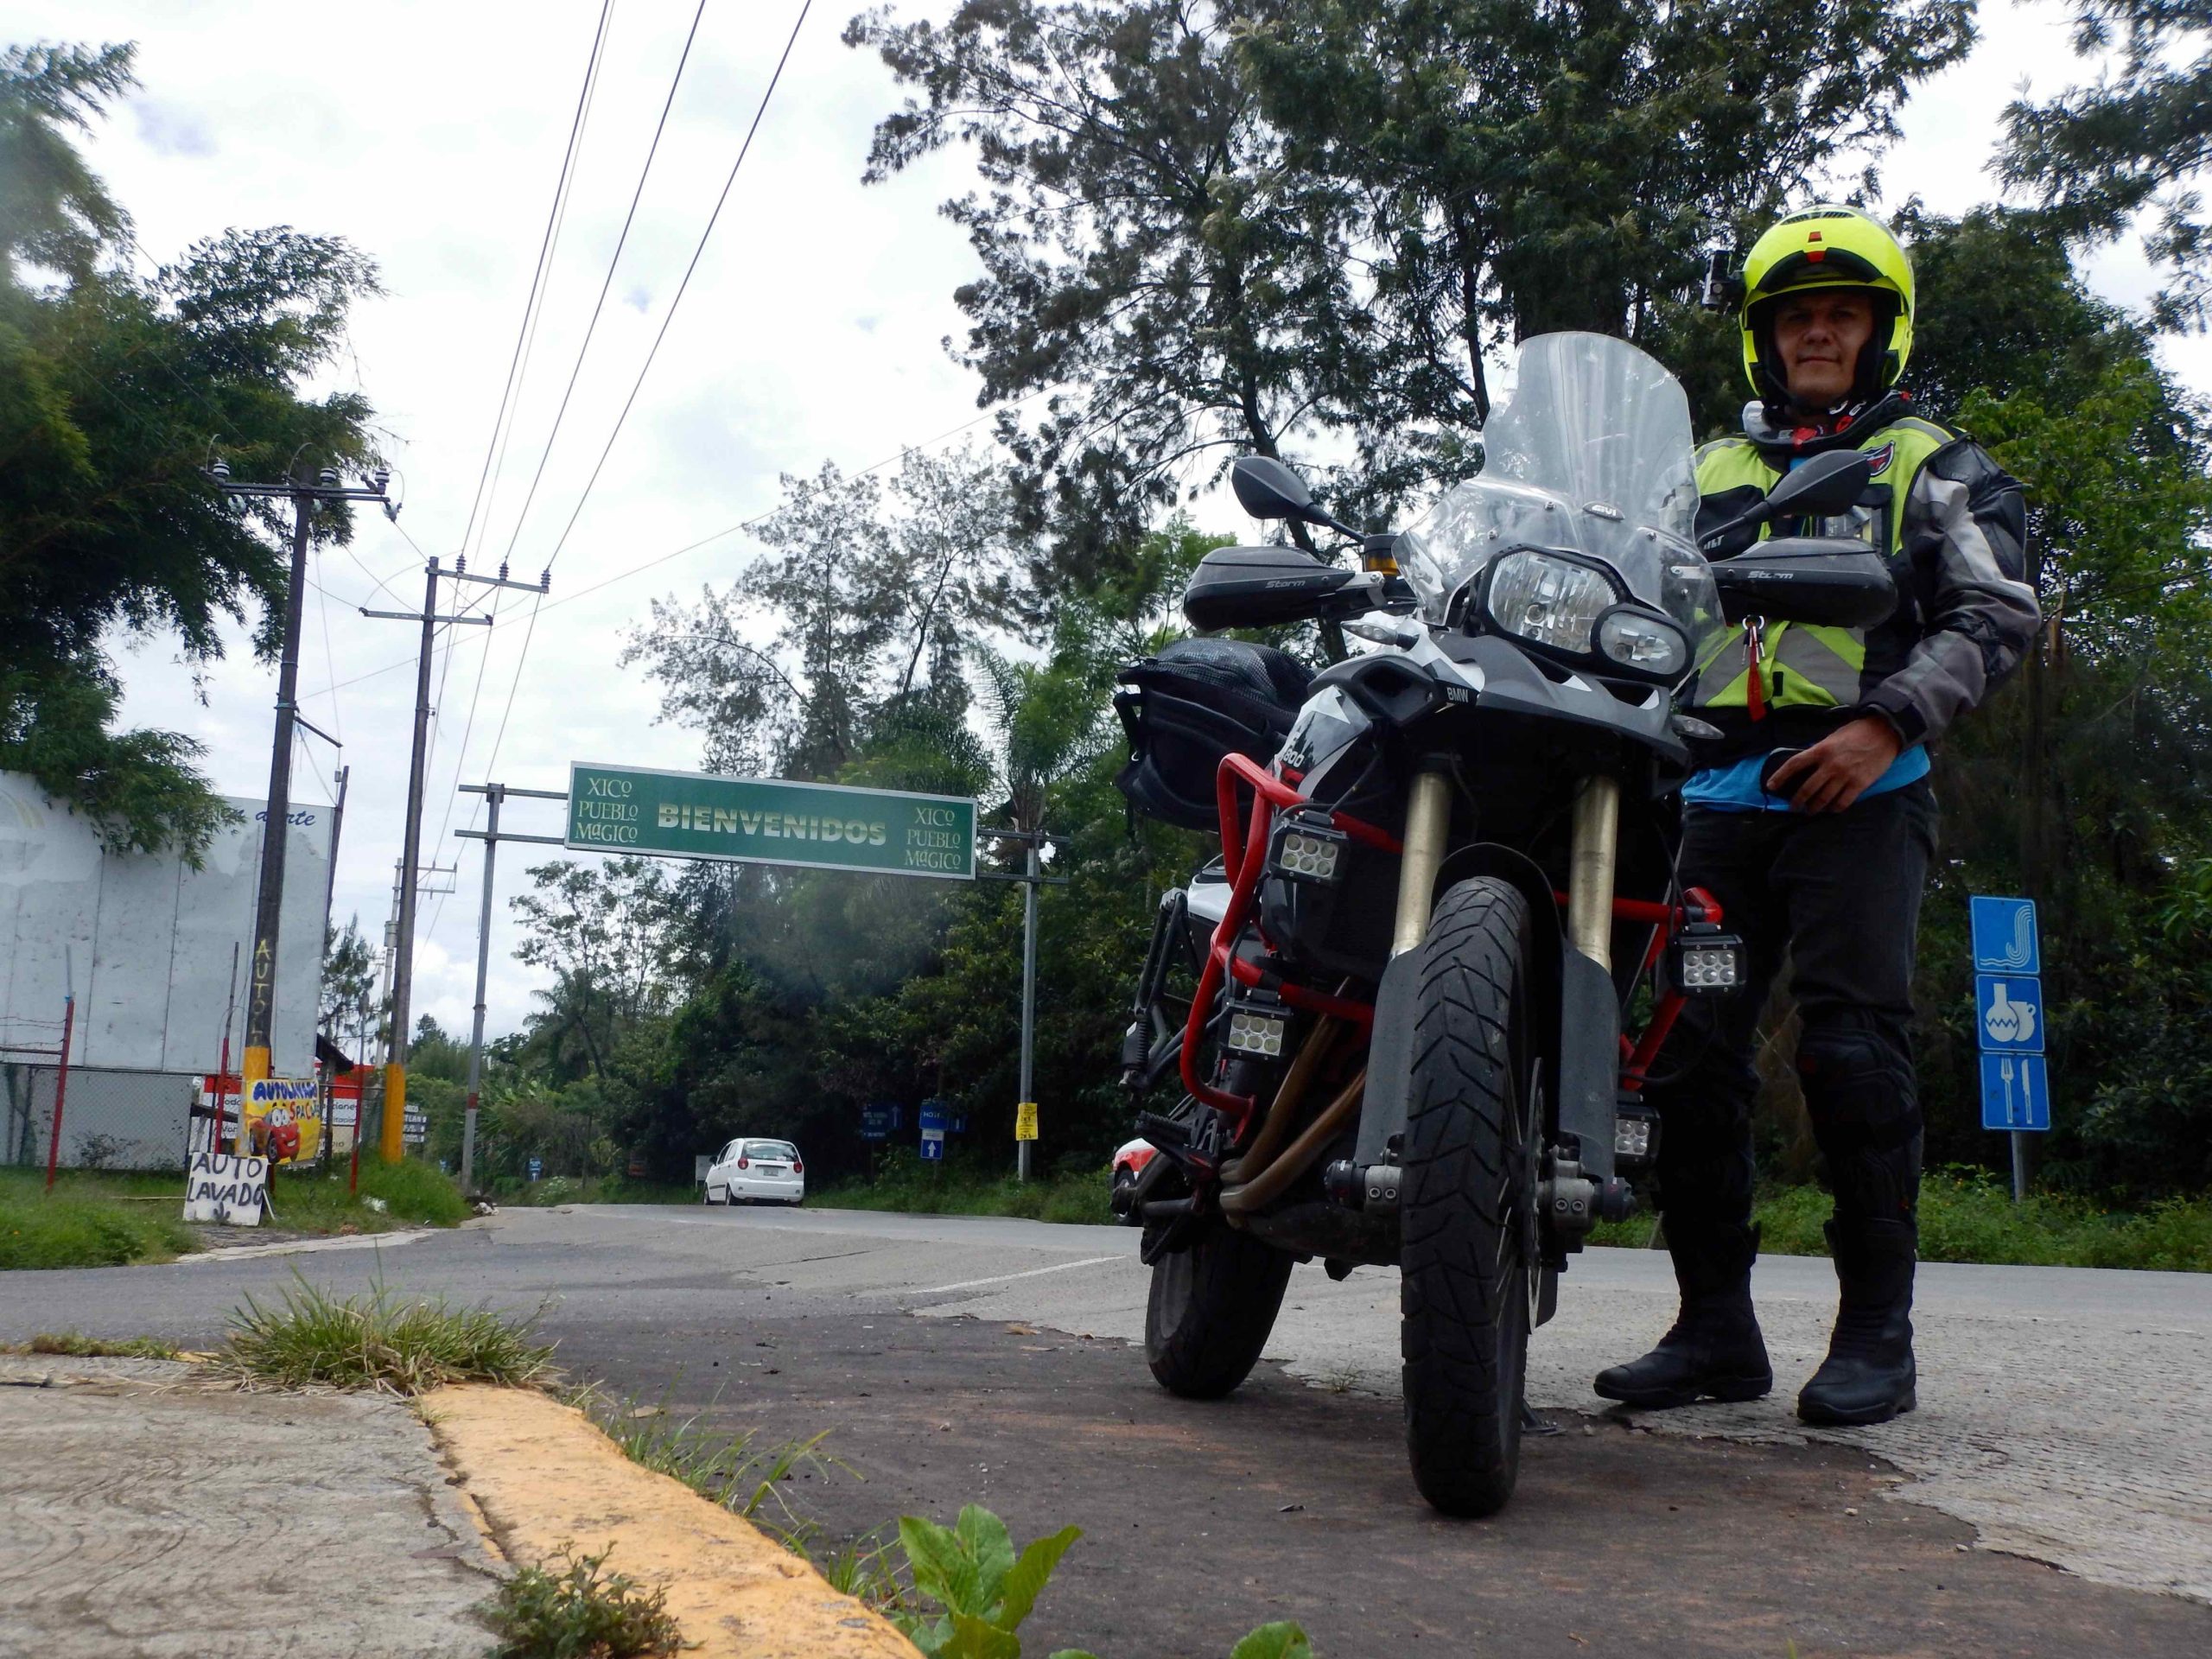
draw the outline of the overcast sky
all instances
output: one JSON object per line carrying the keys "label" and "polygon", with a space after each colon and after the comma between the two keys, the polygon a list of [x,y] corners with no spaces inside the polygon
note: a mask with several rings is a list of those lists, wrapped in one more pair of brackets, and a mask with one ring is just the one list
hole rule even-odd
{"label": "overcast sky", "polygon": [[[352,772],[334,912],[381,938],[401,840],[416,631],[356,611],[420,606],[423,554],[461,549],[599,11],[598,0],[538,0],[530,7],[394,0],[376,8],[172,0],[0,0],[5,40],[137,41],[143,92],[118,110],[86,147],[154,263],[226,226],[283,224],[347,238],[378,260],[388,294],[359,308],[334,385],[365,393],[390,435],[401,527],[364,512],[353,549],[318,553],[307,605],[301,684],[307,716],[341,740]],[[460,891],[423,901],[415,1007],[465,1033],[472,996],[480,851],[451,835],[477,815],[459,781],[563,789],[571,759],[693,767],[697,734],[655,724],[652,691],[615,658],[653,596],[729,581],[757,550],[739,534],[628,574],[773,506],[779,474],[868,467],[977,419],[973,386],[940,344],[962,326],[950,294],[974,268],[963,239],[935,210],[969,178],[965,156],[943,156],[886,186],[859,182],[870,125],[897,98],[884,70],[837,41],[855,0],[816,4],[645,389],[553,569],[551,594],[530,630],[531,598],[506,595],[495,629],[465,628],[434,667],[440,712],[424,836]],[[683,0],[619,0],[517,422],[474,568],[536,577],[560,537],[656,332],[798,11],[798,0],[711,0],[577,388],[526,518],[518,518],[694,11]],[[1994,194],[1985,170],[2000,107],[2025,78],[2044,92],[2077,78],[2061,8],[1985,4],[1983,46],[1907,108],[1905,144],[1884,164],[1887,191],[1955,213]],[[211,776],[226,793],[264,795],[274,677],[238,648],[210,677],[201,707],[169,640],[124,652],[125,719],[188,730],[207,743]],[[501,857],[490,1032],[512,1029],[530,1011],[531,973],[512,963],[506,906],[537,849],[508,847]],[[2100,258],[2092,277],[2116,300],[2139,301],[2148,279],[2132,248]],[[333,751],[303,740],[295,795],[329,800]],[[2187,341],[2169,359],[2198,389],[2212,388],[2212,348]],[[504,827],[558,833],[557,803],[510,804]],[[1238,528],[1231,506],[1201,510],[1207,528]],[[520,663],[512,719],[492,754]]]}

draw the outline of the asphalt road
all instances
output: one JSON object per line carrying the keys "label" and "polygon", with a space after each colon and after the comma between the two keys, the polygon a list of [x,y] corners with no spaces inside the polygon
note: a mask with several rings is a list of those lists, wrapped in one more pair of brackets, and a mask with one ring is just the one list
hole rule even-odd
{"label": "asphalt road", "polygon": [[1834,1290],[1825,1262],[1764,1260],[1754,1284],[1780,1376],[1771,1400],[1628,1420],[1599,1414],[1587,1377],[1662,1331],[1673,1306],[1662,1257],[1592,1250],[1563,1285],[1561,1313],[1532,1350],[1531,1395],[1567,1432],[1529,1443],[1513,1506],[1486,1522],[1446,1522],[1422,1506],[1406,1477],[1395,1393],[1395,1275],[1364,1268],[1340,1285],[1300,1268],[1262,1370],[1228,1403],[1175,1402],[1153,1386],[1138,1351],[1145,1283],[1128,1230],[855,1212],[584,1209],[517,1212],[401,1245],[197,1259],[163,1268],[0,1275],[0,1339],[57,1328],[211,1342],[243,1295],[278,1295],[295,1273],[346,1291],[380,1279],[394,1289],[542,1312],[572,1372],[719,1428],[792,1439],[823,1430],[854,1471],[808,1476],[788,1491],[828,1544],[979,1500],[1027,1537],[1073,1522],[1086,1531],[1039,1607],[1031,1650],[1079,1644],[1113,1659],[1223,1653],[1252,1624],[1295,1617],[1332,1659],[1387,1653],[1742,1654],[2205,1655],[2212,1639],[2212,1278],[1935,1266],[1922,1270],[1922,1410],[1895,1425],[1805,1439],[1789,1414],[1789,1395],[1816,1361]]}

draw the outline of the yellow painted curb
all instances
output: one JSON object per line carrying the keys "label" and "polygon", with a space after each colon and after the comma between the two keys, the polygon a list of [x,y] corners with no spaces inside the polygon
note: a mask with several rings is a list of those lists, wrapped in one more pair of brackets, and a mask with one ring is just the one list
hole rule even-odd
{"label": "yellow painted curb", "polygon": [[438,1445],[510,1560],[540,1564],[565,1544],[594,1554],[612,1545],[608,1568],[666,1590],[666,1605],[696,1653],[715,1659],[915,1659],[918,1650],[887,1621],[855,1599],[836,1592],[809,1564],[678,1481],[632,1463],[583,1414],[532,1391],[466,1383],[436,1389],[419,1402]]}

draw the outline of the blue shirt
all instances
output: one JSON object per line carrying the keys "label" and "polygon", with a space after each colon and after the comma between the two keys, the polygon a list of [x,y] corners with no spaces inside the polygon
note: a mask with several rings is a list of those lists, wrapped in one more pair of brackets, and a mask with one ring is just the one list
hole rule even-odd
{"label": "blue shirt", "polygon": [[[1760,774],[1770,756],[1758,753],[1728,766],[1701,770],[1693,774],[1681,789],[1684,804],[1723,811],[1794,811],[1789,796],[1769,794],[1761,788]],[[1923,745],[1915,744],[1904,749],[1879,778],[1861,792],[1862,799],[1893,791],[1927,777],[1932,766]],[[1791,794],[1802,785],[1802,779],[1789,785]]]}

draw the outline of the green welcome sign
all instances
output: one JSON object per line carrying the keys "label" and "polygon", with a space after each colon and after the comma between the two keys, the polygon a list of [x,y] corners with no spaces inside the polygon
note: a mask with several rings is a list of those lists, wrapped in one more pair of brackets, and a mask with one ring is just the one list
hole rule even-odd
{"label": "green welcome sign", "polygon": [[577,849],[757,862],[962,880],[975,878],[976,804],[971,798],[574,762],[564,844]]}

